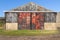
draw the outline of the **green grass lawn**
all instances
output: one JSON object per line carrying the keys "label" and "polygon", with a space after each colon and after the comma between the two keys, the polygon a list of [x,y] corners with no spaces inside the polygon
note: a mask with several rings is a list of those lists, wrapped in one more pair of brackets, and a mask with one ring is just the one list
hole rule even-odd
{"label": "green grass lawn", "polygon": [[1,21],[0,22],[0,29],[3,29],[3,25],[4,27],[5,22]]}
{"label": "green grass lawn", "polygon": [[8,30],[3,30],[3,24],[6,24],[0,21],[0,35],[4,35],[11,36],[34,36],[47,35],[51,35],[59,33],[57,30],[12,30],[14,31]]}
{"label": "green grass lawn", "polygon": [[57,34],[59,32],[56,30],[16,30],[10,31],[12,30],[8,31],[10,30],[0,30],[0,35],[4,35],[11,36],[37,36],[44,35],[42,36],[46,35],[50,35]]}
{"label": "green grass lawn", "polygon": [[51,35],[59,33],[59,31],[55,30],[12,30],[14,31],[10,30],[3,30],[3,25],[6,24],[2,21],[0,21],[0,35],[13,36],[34,36],[47,35]]}

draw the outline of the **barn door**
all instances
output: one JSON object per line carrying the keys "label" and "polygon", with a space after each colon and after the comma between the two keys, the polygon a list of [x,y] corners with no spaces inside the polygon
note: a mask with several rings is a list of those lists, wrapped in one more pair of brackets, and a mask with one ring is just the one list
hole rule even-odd
{"label": "barn door", "polygon": [[30,13],[28,12],[21,12],[20,14],[19,12],[18,20],[19,18],[18,22],[18,26],[19,24],[18,29],[30,29]]}
{"label": "barn door", "polygon": [[44,13],[36,12],[34,13],[32,13],[32,29],[43,29],[44,25]]}
{"label": "barn door", "polygon": [[44,25],[44,13],[36,12],[21,12],[20,14],[19,12],[18,20],[19,18],[18,23],[19,26],[18,29],[43,29]]}

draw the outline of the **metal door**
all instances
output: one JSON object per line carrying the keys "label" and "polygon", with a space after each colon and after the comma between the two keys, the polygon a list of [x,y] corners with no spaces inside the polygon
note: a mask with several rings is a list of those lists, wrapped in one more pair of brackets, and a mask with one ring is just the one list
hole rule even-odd
{"label": "metal door", "polygon": [[18,28],[21,29],[43,29],[44,25],[44,13],[36,12],[23,12],[19,13],[18,20],[19,18],[18,22],[19,26]]}
{"label": "metal door", "polygon": [[28,12],[21,12],[20,14],[19,12],[18,21],[18,26],[19,24],[18,29],[30,29],[30,13]]}
{"label": "metal door", "polygon": [[36,13],[32,13],[32,29],[43,29],[44,25],[44,13],[38,12],[34,12]]}

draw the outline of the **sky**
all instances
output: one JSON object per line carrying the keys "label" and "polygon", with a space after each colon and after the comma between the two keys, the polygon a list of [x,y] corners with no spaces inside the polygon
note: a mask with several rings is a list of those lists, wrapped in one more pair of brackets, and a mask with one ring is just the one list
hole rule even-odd
{"label": "sky", "polygon": [[55,11],[60,12],[60,0],[0,0],[0,17],[4,17],[5,15],[3,11],[9,10],[13,8],[15,8],[21,6],[30,2],[34,2],[34,3],[42,6],[48,9]]}

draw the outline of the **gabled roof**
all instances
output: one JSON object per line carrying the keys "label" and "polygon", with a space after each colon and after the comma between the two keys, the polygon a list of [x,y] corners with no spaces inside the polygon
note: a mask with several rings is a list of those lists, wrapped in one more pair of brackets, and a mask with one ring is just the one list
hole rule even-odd
{"label": "gabled roof", "polygon": [[52,11],[50,10],[45,8],[36,4],[32,2],[28,3],[28,4],[15,8],[9,11]]}

